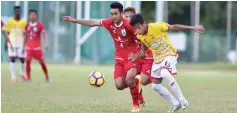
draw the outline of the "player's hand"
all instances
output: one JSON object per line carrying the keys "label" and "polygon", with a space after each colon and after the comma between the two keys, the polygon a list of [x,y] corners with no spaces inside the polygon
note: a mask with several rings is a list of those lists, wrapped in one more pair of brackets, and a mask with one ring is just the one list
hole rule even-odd
{"label": "player's hand", "polygon": [[23,55],[25,51],[24,47],[21,52]]}
{"label": "player's hand", "polygon": [[140,54],[139,54],[141,58],[145,58],[146,57],[146,53],[144,52],[140,52]]}
{"label": "player's hand", "polygon": [[14,46],[13,48],[12,44],[10,44],[10,48],[13,53],[14,51]]}
{"label": "player's hand", "polygon": [[194,27],[194,31],[200,33],[201,34],[204,30],[205,32],[205,29],[202,25],[198,25]]}
{"label": "player's hand", "polygon": [[128,60],[131,61],[135,61],[139,58],[139,54],[130,53],[128,57]]}
{"label": "player's hand", "polygon": [[48,45],[47,43],[44,47],[44,49],[48,50]]}
{"label": "player's hand", "polygon": [[63,21],[67,21],[72,22],[76,19],[75,18],[70,16],[63,16]]}

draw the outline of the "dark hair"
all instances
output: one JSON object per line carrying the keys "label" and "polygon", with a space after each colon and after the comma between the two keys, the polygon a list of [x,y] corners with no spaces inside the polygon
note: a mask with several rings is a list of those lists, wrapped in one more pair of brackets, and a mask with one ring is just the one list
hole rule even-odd
{"label": "dark hair", "polygon": [[29,14],[33,12],[34,13],[37,15],[37,11],[34,9],[30,9],[28,13]]}
{"label": "dark hair", "polygon": [[144,24],[144,19],[142,14],[138,13],[134,15],[133,15],[130,20],[130,25],[135,26],[133,25],[140,24]]}
{"label": "dark hair", "polygon": [[21,8],[20,6],[14,6],[14,10],[18,9],[22,9]]}
{"label": "dark hair", "polygon": [[117,9],[121,12],[123,12],[123,5],[121,3],[117,2],[113,2],[112,4],[111,2],[110,8],[113,9]]}
{"label": "dark hair", "polygon": [[136,13],[136,9],[133,7],[128,7],[124,9],[124,12],[129,12],[130,11],[134,13]]}

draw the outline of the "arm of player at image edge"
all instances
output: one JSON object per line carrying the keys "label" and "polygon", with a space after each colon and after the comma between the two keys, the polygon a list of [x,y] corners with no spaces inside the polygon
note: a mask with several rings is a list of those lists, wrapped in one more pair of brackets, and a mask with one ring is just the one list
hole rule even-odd
{"label": "arm of player at image edge", "polygon": [[2,30],[4,36],[6,40],[5,44],[9,43],[10,45],[11,50],[14,51],[14,49],[11,42],[7,32],[4,30]]}
{"label": "arm of player at image edge", "polygon": [[170,25],[168,23],[168,30],[194,30],[196,32],[201,33],[206,30],[205,29],[202,25],[193,26],[190,26],[178,24]]}
{"label": "arm of player at image edge", "polygon": [[44,29],[42,32],[42,36],[44,37],[45,44],[44,47],[47,51],[48,47],[48,36],[46,32],[45,31]]}
{"label": "arm of player at image edge", "polygon": [[100,26],[101,26],[101,25],[100,21],[93,20],[89,20],[77,19],[73,18],[75,17],[67,16],[63,16],[63,20],[65,21],[74,23],[83,25],[91,27]]}

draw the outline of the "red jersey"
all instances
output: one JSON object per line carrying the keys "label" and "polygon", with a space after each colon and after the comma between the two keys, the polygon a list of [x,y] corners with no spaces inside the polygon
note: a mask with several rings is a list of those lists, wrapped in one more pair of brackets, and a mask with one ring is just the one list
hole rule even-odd
{"label": "red jersey", "polygon": [[136,32],[132,27],[127,19],[123,18],[121,24],[119,25],[115,25],[112,18],[107,19],[101,20],[101,25],[107,29],[110,33],[113,39],[115,46],[116,49],[115,54],[115,59],[120,60],[128,60],[128,57],[129,53],[133,52],[137,52],[136,33]]}
{"label": "red jersey", "polygon": [[1,21],[1,28],[3,28],[4,24],[2,20]]}
{"label": "red jersey", "polygon": [[26,26],[25,30],[26,34],[27,41],[26,44],[27,48],[32,48],[30,49],[39,48],[41,47],[41,33],[44,32],[44,25],[39,21],[38,21],[34,23],[29,22]]}

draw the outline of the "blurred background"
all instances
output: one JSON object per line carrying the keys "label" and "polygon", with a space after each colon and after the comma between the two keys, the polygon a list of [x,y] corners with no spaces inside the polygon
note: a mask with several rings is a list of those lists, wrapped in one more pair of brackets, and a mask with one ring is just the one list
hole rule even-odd
{"label": "blurred background", "polygon": [[[225,1],[216,2],[208,1],[210,2],[188,1],[181,2],[163,1],[127,1],[125,2],[120,2],[125,6],[123,7],[132,6],[136,8],[137,12],[141,12],[144,16],[147,22],[155,22],[164,21],[170,24],[175,24],[196,25],[201,24],[206,28],[206,32],[201,35],[200,36],[192,31],[168,32],[172,42],[178,50],[180,54],[180,62],[224,62],[237,63],[237,6],[237,2]],[[66,1],[62,2],[58,1],[56,2],[52,1],[48,2],[44,1],[34,1],[30,2],[24,1],[1,1],[1,17],[5,24],[7,23],[8,19],[13,16],[13,7],[19,4],[22,8],[22,17],[27,19],[27,14],[29,9],[36,9],[38,12],[38,19],[43,22],[46,30],[49,36],[49,50],[44,52],[47,62],[58,63],[94,64],[113,64],[113,54],[115,49],[109,33],[103,28],[96,27],[92,28],[73,24],[62,21],[62,16],[69,15],[77,18],[88,19],[101,19],[110,17],[110,8],[109,6],[112,1],[71,1],[73,2]],[[3,62],[8,60],[7,54],[4,50],[4,38],[1,38],[1,58]]]}

